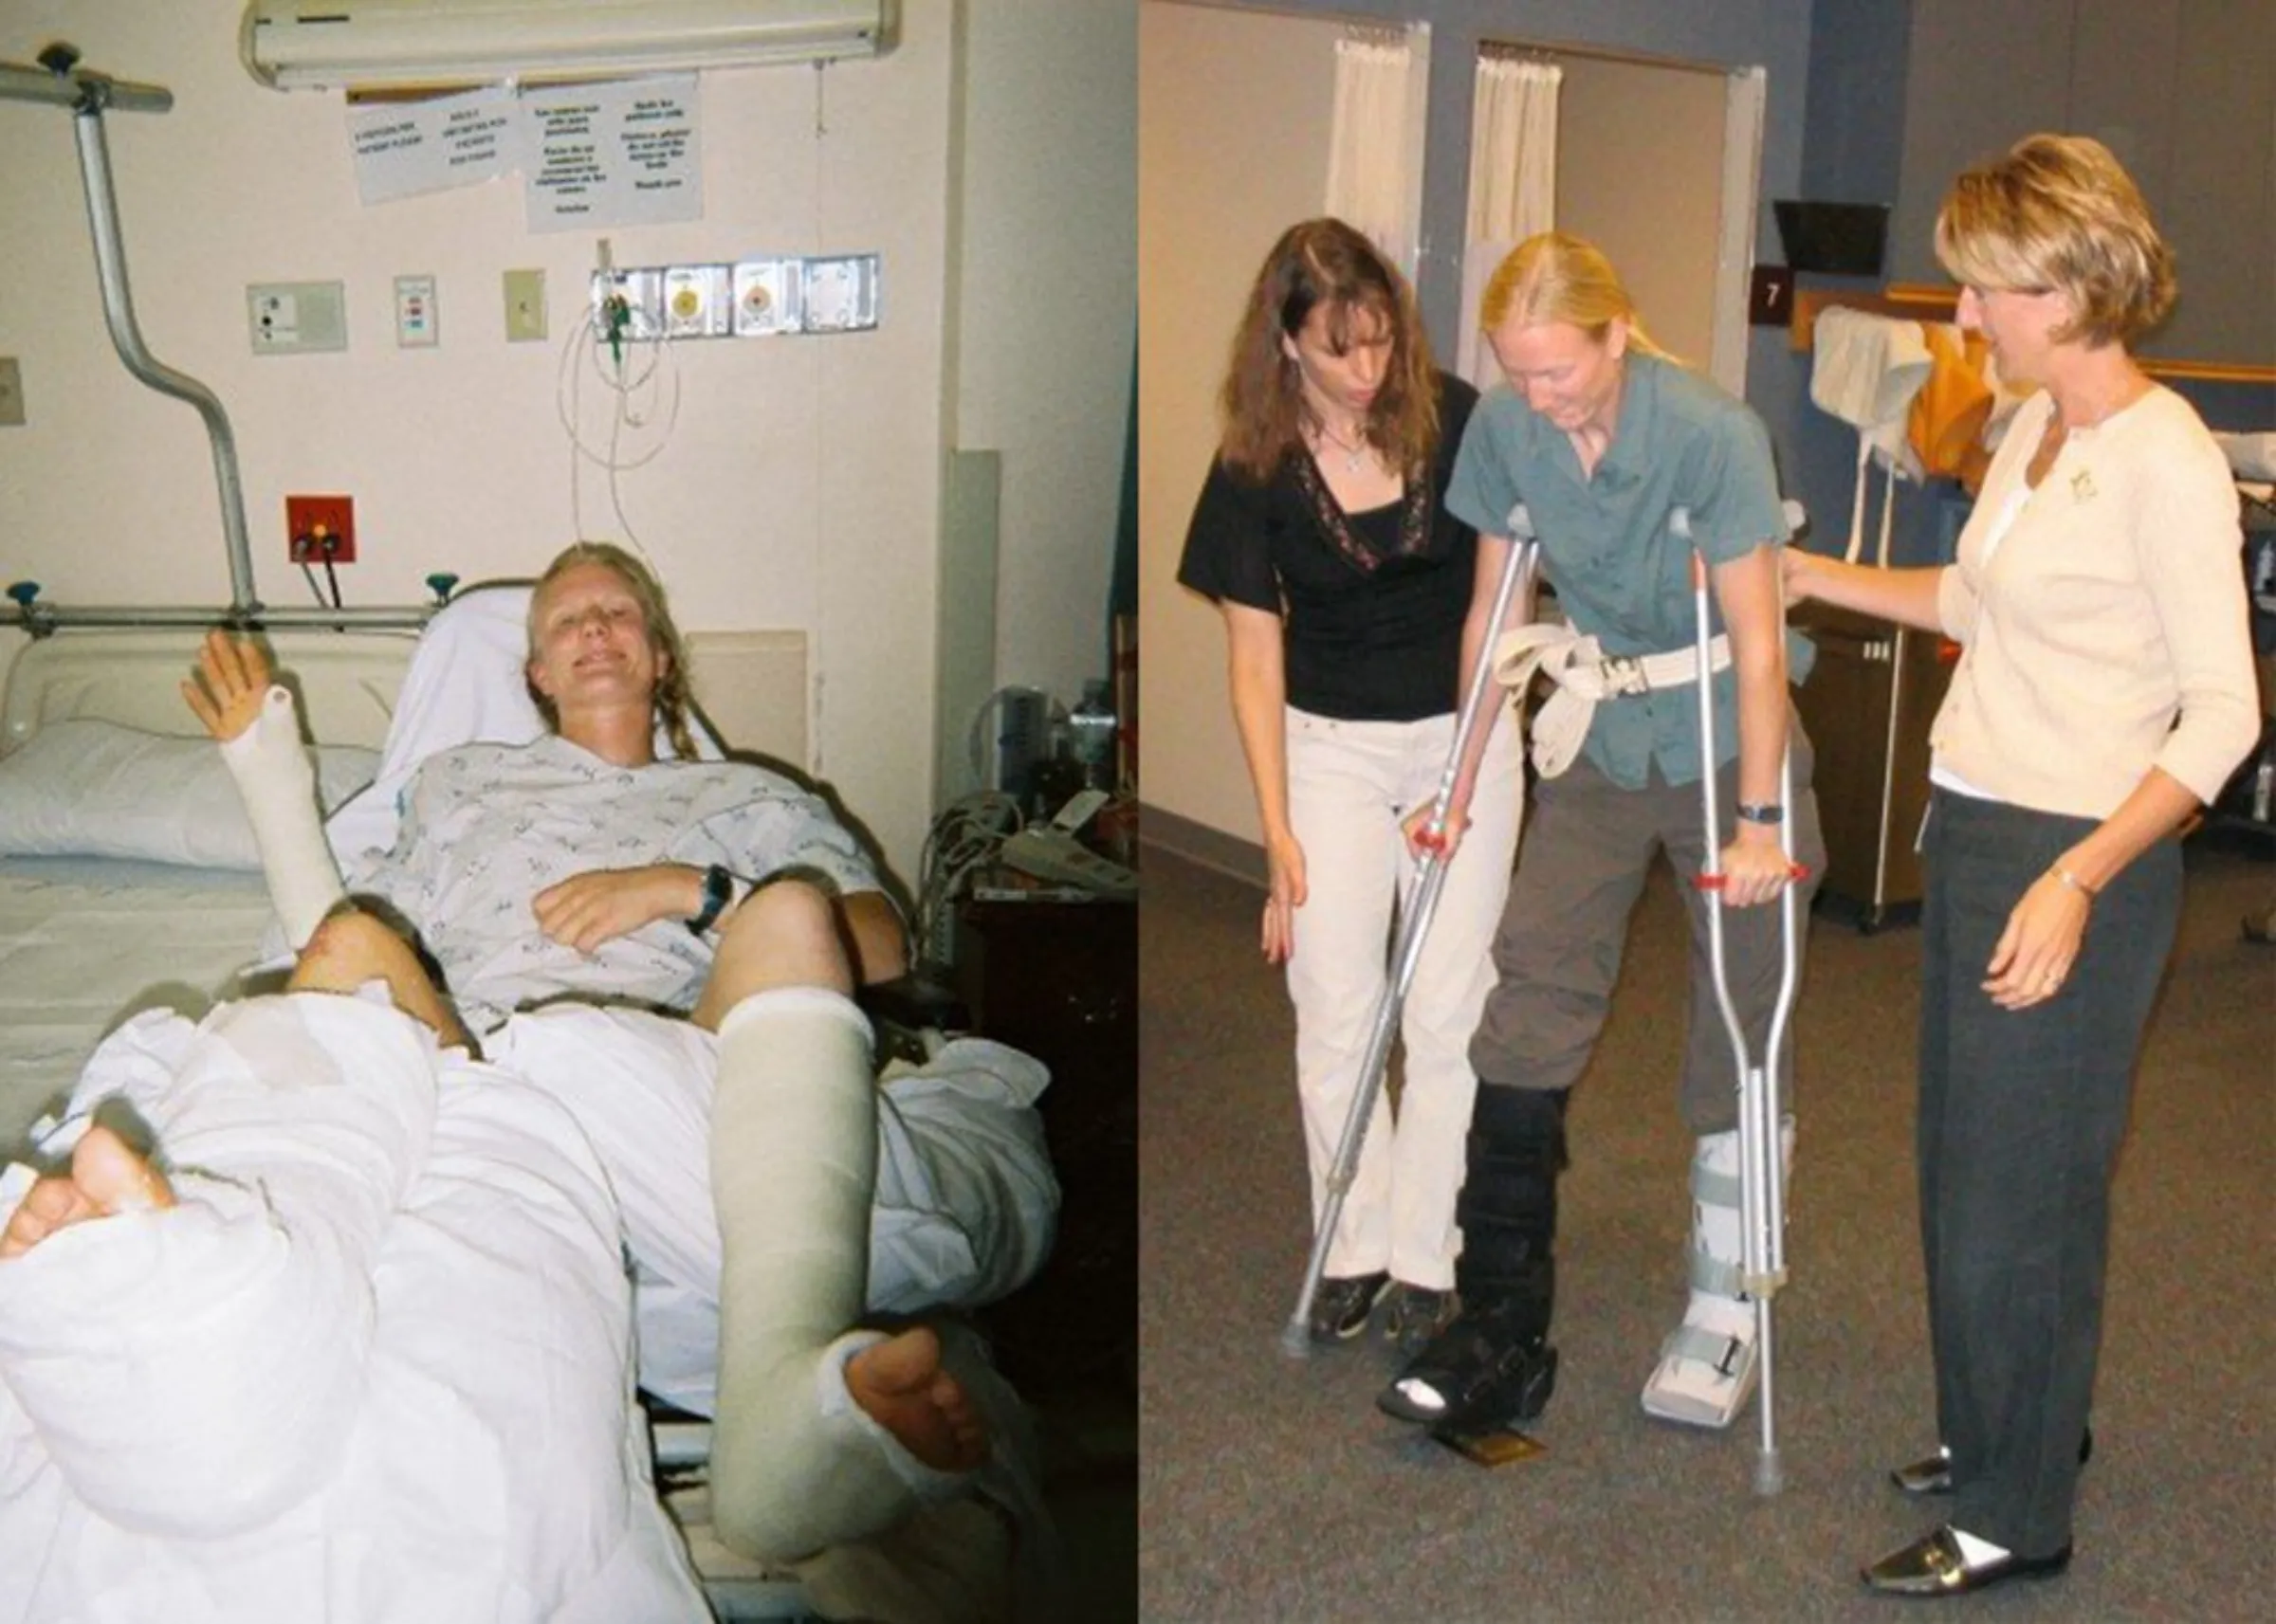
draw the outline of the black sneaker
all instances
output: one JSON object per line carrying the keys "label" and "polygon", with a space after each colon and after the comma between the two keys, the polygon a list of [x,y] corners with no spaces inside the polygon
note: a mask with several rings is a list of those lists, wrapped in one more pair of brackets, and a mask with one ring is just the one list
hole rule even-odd
{"label": "black sneaker", "polygon": [[1452,1290],[1440,1290],[1398,1283],[1391,1291],[1385,1324],[1385,1338],[1394,1343],[1400,1358],[1410,1360],[1457,1317],[1460,1301]]}
{"label": "black sneaker", "polygon": [[1552,1393],[1558,1356],[1536,1328],[1540,1312],[1535,1305],[1517,1305],[1467,1309],[1458,1314],[1377,1396],[1377,1408],[1395,1418],[1419,1424],[1466,1427],[1532,1421],[1541,1414]]}
{"label": "black sneaker", "polygon": [[1319,1283],[1312,1306],[1310,1328],[1313,1341],[1348,1341],[1363,1332],[1374,1308],[1392,1286],[1388,1272],[1378,1272],[1359,1277],[1325,1278]]}

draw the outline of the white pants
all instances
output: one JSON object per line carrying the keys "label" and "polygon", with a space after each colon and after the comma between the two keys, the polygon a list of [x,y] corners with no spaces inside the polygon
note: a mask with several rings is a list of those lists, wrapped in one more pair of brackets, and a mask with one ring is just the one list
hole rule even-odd
{"label": "white pants", "polygon": [[[1457,725],[1453,715],[1413,722],[1353,722],[1318,717],[1291,707],[1285,720],[1292,828],[1303,848],[1309,898],[1296,912],[1288,983],[1297,1023],[1297,1070],[1316,1224],[1337,1147],[1361,1075],[1369,1031],[1389,978],[1388,934],[1395,909],[1410,900],[1418,866],[1407,856],[1400,820],[1436,795]],[[1454,1208],[1465,1169],[1464,1144],[1477,1082],[1466,1052],[1494,976],[1490,949],[1508,886],[1522,812],[1520,727],[1506,714],[1495,725],[1469,810],[1470,821],[1448,874],[1403,1012],[1404,1089],[1395,1125],[1386,1092],[1379,1097],[1325,1268],[1331,1278],[1386,1270],[1409,1286],[1450,1289],[1459,1241]]]}
{"label": "white pants", "polygon": [[[716,1037],[689,1022],[632,1010],[564,1003],[517,1014],[484,1040],[487,1056],[568,1106],[599,1155],[617,1198],[633,1264],[640,1386],[680,1408],[708,1416],[717,1388],[721,1246],[710,1184],[711,1108],[717,1067]],[[1048,1257],[1055,1235],[1058,1193],[1034,1102],[1048,1082],[1041,1064],[999,1043],[970,1038],[952,1041],[914,1072],[887,1071],[879,1093],[877,1190],[872,1210],[867,1305],[890,1314],[975,1306],[1001,1297],[1028,1280]]]}

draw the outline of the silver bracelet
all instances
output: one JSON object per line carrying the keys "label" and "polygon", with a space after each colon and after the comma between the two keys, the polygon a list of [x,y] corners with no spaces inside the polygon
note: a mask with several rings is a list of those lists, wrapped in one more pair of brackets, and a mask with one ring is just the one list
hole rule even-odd
{"label": "silver bracelet", "polygon": [[2064,887],[2080,895],[2090,903],[2098,896],[2099,892],[2077,878],[2064,866],[2059,864],[2052,867],[2048,871]]}

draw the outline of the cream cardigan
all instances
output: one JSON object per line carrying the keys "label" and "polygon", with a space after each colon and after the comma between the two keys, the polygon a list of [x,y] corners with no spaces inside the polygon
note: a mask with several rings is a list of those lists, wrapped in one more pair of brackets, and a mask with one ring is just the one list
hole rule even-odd
{"label": "cream cardigan", "polygon": [[2043,392],[2018,408],[1937,592],[1941,625],[1965,649],[1930,736],[1938,765],[1982,793],[2017,805],[2100,820],[2112,813],[2154,765],[2209,802],[2260,736],[2242,558],[2238,502],[2225,458],[2190,405],[2160,385],[2094,428],[2074,431],[2003,536],[1993,537],[1996,517],[2019,489],[2053,406]]}

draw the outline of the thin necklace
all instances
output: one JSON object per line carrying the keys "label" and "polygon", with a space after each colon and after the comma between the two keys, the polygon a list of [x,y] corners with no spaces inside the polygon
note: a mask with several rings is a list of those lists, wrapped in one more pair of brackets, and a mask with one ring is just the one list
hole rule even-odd
{"label": "thin necklace", "polygon": [[1321,420],[1316,427],[1320,437],[1344,453],[1344,465],[1346,473],[1354,474],[1360,470],[1364,459],[1370,448],[1364,435],[1357,445],[1346,441],[1336,434]]}

